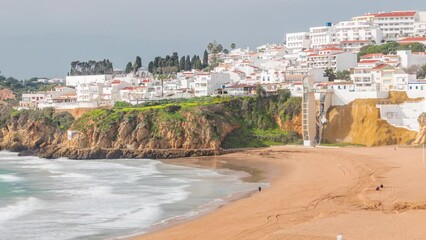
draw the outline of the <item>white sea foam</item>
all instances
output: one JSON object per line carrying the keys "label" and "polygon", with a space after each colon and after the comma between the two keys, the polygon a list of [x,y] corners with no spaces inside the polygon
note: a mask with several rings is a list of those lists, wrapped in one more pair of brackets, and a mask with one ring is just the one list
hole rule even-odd
{"label": "white sea foam", "polygon": [[32,197],[29,197],[26,199],[18,201],[15,203],[2,208],[0,208],[0,222],[3,222],[18,218],[25,215],[29,214],[33,211],[42,207],[42,201],[36,198]]}
{"label": "white sea foam", "polygon": [[115,194],[112,193],[112,187],[108,186],[93,186],[89,187],[80,189],[75,189],[57,190],[54,192],[61,193],[71,196],[76,196],[86,198],[97,198],[101,199],[107,197],[111,197]]}
{"label": "white sea foam", "polygon": [[14,174],[0,174],[0,181],[7,182],[17,182],[25,180],[21,177],[17,176]]}
{"label": "white sea foam", "polygon": [[52,173],[56,174],[51,176],[51,177],[56,178],[69,178],[75,180],[75,179],[86,180],[92,179],[92,177],[88,175],[79,173],[71,173],[59,171],[52,171]]}
{"label": "white sea foam", "polygon": [[[213,200],[237,191],[242,181],[235,181],[233,175],[225,175],[209,170],[175,166],[164,164],[158,161],[128,159],[79,161],[64,159],[49,160],[32,157],[19,158],[12,154],[6,153],[0,153],[0,168],[13,172],[19,170],[19,174],[4,174],[0,181],[18,181],[17,177],[26,176],[19,185],[25,191],[18,195],[25,195],[29,198],[16,199],[14,194],[4,195],[10,204],[4,207],[0,207],[0,239],[5,236],[7,240],[24,239],[31,239],[35,236],[43,235],[43,239],[53,240],[78,239],[101,239],[138,231],[148,231],[155,223],[193,216],[201,212],[210,205],[219,205],[221,200]],[[13,188],[12,191],[16,192],[18,188]],[[47,199],[42,201],[37,198]]]}

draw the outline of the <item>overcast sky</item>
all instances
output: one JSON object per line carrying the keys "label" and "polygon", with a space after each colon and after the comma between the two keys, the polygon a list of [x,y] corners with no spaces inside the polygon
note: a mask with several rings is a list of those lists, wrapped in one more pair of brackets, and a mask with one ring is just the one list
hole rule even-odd
{"label": "overcast sky", "polygon": [[322,26],[326,21],[336,22],[369,12],[400,10],[426,10],[426,0],[259,0],[71,0],[0,0],[0,69],[2,75],[13,76],[21,79],[35,76],[42,77],[64,77],[70,68],[70,62],[76,60],[84,61],[92,59],[97,60],[108,58],[113,62],[115,68],[123,69],[128,61],[133,61],[137,55],[141,56],[145,66],[156,56],[170,54],[175,50],[181,55],[202,54],[208,42],[216,40],[228,48],[233,41],[240,47],[253,47],[266,43],[282,43],[286,32],[306,31],[311,26]]}

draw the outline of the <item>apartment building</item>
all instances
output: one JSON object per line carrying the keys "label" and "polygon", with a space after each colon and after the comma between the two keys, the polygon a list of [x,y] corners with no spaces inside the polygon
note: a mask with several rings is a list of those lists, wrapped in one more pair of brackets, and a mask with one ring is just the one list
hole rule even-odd
{"label": "apartment building", "polygon": [[374,14],[373,23],[382,29],[385,40],[398,40],[399,38],[419,35],[423,35],[426,30],[424,27],[426,27],[424,23],[426,20],[425,16],[423,12],[413,11],[395,11],[391,12],[383,12]]}
{"label": "apartment building", "polygon": [[292,50],[294,52],[292,53],[297,53],[303,50],[304,49],[309,49],[311,45],[310,33],[308,32],[300,32],[296,33],[292,33],[286,34],[285,40],[286,42],[286,47]]}

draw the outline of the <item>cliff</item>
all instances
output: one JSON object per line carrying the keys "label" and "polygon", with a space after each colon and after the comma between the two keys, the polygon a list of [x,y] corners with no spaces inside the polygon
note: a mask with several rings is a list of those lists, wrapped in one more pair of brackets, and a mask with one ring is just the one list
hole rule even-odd
{"label": "cliff", "polygon": [[16,99],[16,97],[14,93],[10,90],[5,88],[0,88],[0,101],[5,100],[12,99]]}
{"label": "cliff", "polygon": [[324,128],[323,138],[326,142],[333,143],[341,142],[355,144],[360,144],[368,146],[377,146],[399,144],[410,144],[416,137],[416,132],[408,130],[404,128],[398,128],[391,125],[384,120],[380,120],[380,114],[379,109],[375,106],[380,102],[386,102],[394,104],[402,103],[409,99],[404,92],[391,92],[390,98],[385,100],[373,99],[358,99],[345,106],[333,107],[328,111],[327,116],[328,120]]}
{"label": "cliff", "polygon": [[416,137],[415,142],[414,140],[413,145],[425,145],[426,143],[426,113],[422,113],[419,117],[418,121],[420,126],[420,130]]}
{"label": "cliff", "polygon": [[[56,113],[51,110],[36,111],[26,110],[18,112],[7,109],[2,120],[0,139],[0,148],[16,151],[26,150],[26,153],[49,158],[68,157],[76,159],[99,158],[136,157],[162,158],[217,154],[222,147],[250,147],[254,142],[259,146],[297,141],[301,138],[295,131],[300,131],[300,99],[290,98],[288,92],[283,94],[264,98],[260,97],[230,98],[213,98],[201,99],[181,103],[132,108],[97,109],[86,113],[76,120],[68,112]],[[77,132],[71,139],[67,138],[66,130],[71,130]],[[250,136],[250,141],[246,143],[242,136]]]}

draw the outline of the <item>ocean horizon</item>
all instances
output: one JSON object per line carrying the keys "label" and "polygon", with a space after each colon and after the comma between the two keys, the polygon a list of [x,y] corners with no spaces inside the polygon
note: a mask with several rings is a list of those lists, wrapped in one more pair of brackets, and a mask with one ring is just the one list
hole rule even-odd
{"label": "ocean horizon", "polygon": [[224,169],[212,170],[166,164],[158,160],[140,159],[92,160],[70,160],[65,158],[50,160],[31,156],[25,157],[18,157],[17,153],[0,152],[0,238],[4,240],[21,239],[65,240],[72,239],[86,239],[90,240],[107,239],[145,233],[161,225],[177,219],[185,219],[196,215],[205,210],[225,203],[227,199],[236,194],[256,190],[260,183],[244,183],[236,172]]}

